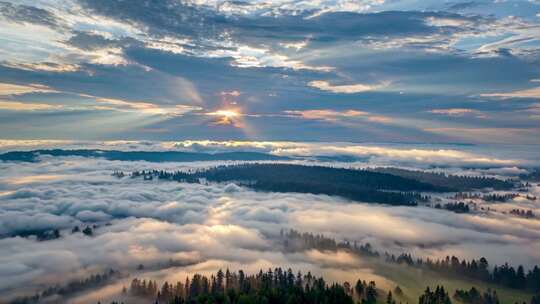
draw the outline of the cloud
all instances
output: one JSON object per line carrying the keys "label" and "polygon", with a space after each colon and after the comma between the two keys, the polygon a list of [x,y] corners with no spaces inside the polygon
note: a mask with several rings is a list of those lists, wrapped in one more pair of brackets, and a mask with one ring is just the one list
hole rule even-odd
{"label": "cloud", "polygon": [[41,62],[27,63],[5,62],[5,66],[22,70],[27,71],[33,71],[56,72],[74,72],[79,70],[80,66],[76,64],[71,64],[52,62]]}
{"label": "cloud", "polygon": [[427,128],[426,131],[443,134],[454,137],[458,140],[474,140],[489,143],[506,143],[511,142],[516,139],[520,139],[526,142],[533,142],[538,143],[536,134],[540,131],[540,128],[530,128],[526,129],[518,128],[494,127],[450,127],[444,128]]}
{"label": "cloud", "polygon": [[57,19],[52,13],[46,10],[26,5],[18,5],[7,2],[2,1],[0,4],[0,14],[2,17],[14,22],[21,23],[28,23],[46,26],[54,27],[58,27]]}
{"label": "cloud", "polygon": [[79,31],[75,31],[73,34],[65,43],[80,49],[85,50],[91,51],[95,50],[111,48],[118,48],[123,47],[131,43],[137,44],[137,40],[131,38],[115,39],[109,38],[99,33]]}
{"label": "cloud", "polygon": [[[193,264],[185,269],[214,271],[218,268],[237,267],[255,271],[262,267],[281,265],[317,271],[333,278],[333,271],[348,268],[349,272],[336,274],[336,278],[354,277],[366,271],[378,275],[377,265],[363,265],[363,260],[344,252],[329,253],[313,250],[301,253],[288,254],[280,251],[275,239],[281,229],[292,228],[352,241],[370,242],[378,248],[394,252],[409,251],[418,256],[442,256],[453,254],[469,258],[485,255],[492,264],[506,262],[532,264],[540,260],[537,249],[540,244],[539,225],[536,220],[524,220],[499,212],[458,214],[427,207],[390,207],[349,202],[341,198],[307,194],[255,192],[233,184],[193,184],[125,178],[117,179],[109,175],[113,170],[155,169],[195,169],[198,164],[151,164],[143,162],[124,162],[77,158],[50,158],[44,163],[0,163],[4,179],[10,180],[55,173],[59,177],[53,180],[33,179],[32,184],[2,184],[3,189],[14,193],[1,194],[0,219],[0,233],[7,234],[37,229],[61,229],[62,238],[40,243],[31,238],[0,238],[0,278],[0,290],[7,296],[23,282],[26,290],[32,290],[43,282],[58,283],[110,267],[132,273],[141,262],[151,273],[167,267],[171,260]],[[94,223],[99,226],[92,237],[69,233],[74,224],[83,227]],[[525,202],[537,211],[538,207],[534,202]],[[504,207],[491,203],[490,208]],[[512,176],[522,171],[511,170]],[[495,174],[506,174],[499,169]]]}
{"label": "cloud", "polygon": [[326,110],[312,110],[296,111],[290,110],[284,112],[287,114],[300,117],[305,119],[309,119],[326,120],[334,121],[339,118],[347,118],[362,117],[370,114],[362,111],[351,110],[343,111],[344,112],[324,109]]}
{"label": "cloud", "polygon": [[470,23],[470,21],[465,18],[455,18],[435,17],[428,17],[426,20],[427,24],[431,26],[444,27],[459,27],[463,26],[471,24]]}
{"label": "cloud", "polygon": [[23,85],[21,84],[1,83],[0,81],[0,96],[13,95],[19,95],[33,93],[56,93],[57,91],[45,85],[35,84],[27,84]]}
{"label": "cloud", "polygon": [[185,114],[193,111],[197,111],[202,109],[201,107],[185,105],[172,105],[168,106],[155,104],[146,102],[134,101],[129,101],[117,99],[109,98],[101,98],[99,97],[95,99],[99,103],[103,103],[107,105],[103,106],[96,106],[96,108],[101,109],[109,109],[119,111],[133,112],[150,115],[159,115],[176,116]]}
{"label": "cloud", "polygon": [[312,81],[307,84],[310,86],[316,88],[320,90],[327,91],[334,93],[352,94],[381,89],[387,87],[390,83],[385,83],[374,85],[361,84],[341,85],[332,85],[327,81],[315,80],[317,81]]}
{"label": "cloud", "polygon": [[488,93],[480,94],[480,96],[485,97],[493,97],[505,99],[514,98],[530,98],[539,99],[540,97],[540,87],[536,87],[534,88],[514,91],[510,92],[498,93]]}
{"label": "cloud", "polygon": [[295,110],[290,110],[284,111],[285,114],[294,117],[299,117],[303,119],[314,120],[319,120],[335,122],[340,121],[344,119],[364,119],[372,122],[383,123],[389,123],[393,122],[393,119],[389,117],[377,115],[373,115],[367,112],[355,110],[338,111],[327,109],[320,110],[305,110],[301,111]]}
{"label": "cloud", "polygon": [[[538,31],[540,28],[538,24],[524,19],[513,16],[509,16],[505,18],[501,18],[492,24],[487,26],[488,33],[483,33],[485,35],[490,33],[498,38],[490,42],[480,45],[475,52],[481,55],[485,55],[490,56],[499,54],[517,56],[522,55],[525,57],[531,52],[535,52],[537,48],[535,45],[540,38]],[[506,35],[500,35],[501,31],[507,33]]]}
{"label": "cloud", "polygon": [[329,72],[333,70],[333,67],[329,66],[315,66],[309,65],[299,60],[292,59],[285,55],[277,53],[272,50],[253,46],[230,43],[224,45],[217,50],[211,50],[206,52],[202,57],[210,57],[233,58],[232,65],[242,68],[248,68],[253,67],[262,68],[269,67],[290,69],[297,70],[308,70],[324,72]]}
{"label": "cloud", "polygon": [[235,97],[239,97],[241,94],[241,92],[236,90],[231,90],[233,91],[223,91],[219,93],[220,96]]}
{"label": "cloud", "polygon": [[[70,118],[60,121],[53,114],[27,111],[0,117],[2,137],[78,138],[93,139],[105,136],[146,139],[208,139],[311,140],[429,142],[451,142],[454,137],[438,132],[425,132],[435,122],[442,127],[453,127],[447,115],[432,116],[424,120],[416,114],[432,110],[434,99],[441,109],[478,107],[477,100],[481,92],[499,92],[500,88],[513,88],[538,76],[530,63],[537,59],[536,26],[531,19],[498,2],[494,15],[479,11],[448,11],[449,5],[428,6],[417,1],[404,11],[402,3],[327,1],[307,4],[302,2],[253,3],[165,1],[138,7],[128,2],[112,1],[23,2],[29,6],[47,12],[60,26],[37,24],[3,18],[0,22],[1,49],[0,82],[43,85],[63,93],[55,96],[70,112]],[[244,116],[249,133],[239,128],[212,128],[202,115],[180,115],[185,111],[173,108],[175,104],[215,109],[234,104],[257,116]],[[362,101],[362,110],[373,114],[356,123],[329,125],[323,120],[300,120],[282,115],[285,110],[325,109],[340,112],[355,108]],[[500,112],[502,106],[508,115],[488,121],[470,120],[471,127],[479,128],[503,123],[510,128],[530,128],[529,116],[516,105],[506,106],[481,104],[484,113]],[[134,103],[154,104],[160,109],[146,109],[102,103],[92,108],[72,104],[67,93],[88,95]],[[113,115],[117,124],[142,113],[169,112],[175,115],[147,115],[147,120],[122,125],[95,124]],[[86,132],[64,127],[74,121],[82,121]],[[35,130],[20,128],[19,121],[34,121]],[[52,103],[50,99],[20,100],[36,103]],[[220,92],[242,92],[240,96],[222,96]],[[387,126],[368,127],[365,122],[379,122]],[[513,141],[534,143],[529,136]],[[179,125],[187,132],[173,132]],[[480,142],[474,138],[466,141]]]}
{"label": "cloud", "polygon": [[449,108],[447,109],[434,109],[427,112],[429,112],[435,114],[444,115],[454,117],[470,116],[474,116],[478,118],[486,118],[487,116],[482,112],[477,110],[465,108]]}
{"label": "cloud", "polygon": [[84,222],[104,222],[112,219],[113,217],[112,216],[101,211],[84,210],[79,212],[74,216],[78,219]]}
{"label": "cloud", "polygon": [[2,223],[0,226],[0,236],[5,237],[14,234],[25,232],[38,231],[43,230],[68,228],[73,222],[72,217],[61,215],[56,215],[45,212],[37,212],[33,214],[27,214],[23,212],[14,211],[6,213],[4,209],[1,215],[0,213],[0,218],[2,218]]}
{"label": "cloud", "polygon": [[0,100],[0,110],[17,111],[47,111],[58,110],[64,107],[60,105],[54,105],[42,103],[31,103],[14,101],[4,100]]}

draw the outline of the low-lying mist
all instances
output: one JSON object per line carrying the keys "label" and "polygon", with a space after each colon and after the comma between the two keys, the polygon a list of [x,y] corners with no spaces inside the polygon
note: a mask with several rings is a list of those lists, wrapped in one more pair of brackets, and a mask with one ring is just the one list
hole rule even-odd
{"label": "low-lying mist", "polygon": [[[127,162],[75,157],[58,158],[44,157],[39,163],[1,163],[0,197],[0,292],[5,295],[17,295],[111,268],[133,274],[143,264],[145,273],[153,277],[172,280],[195,272],[213,272],[220,268],[242,269],[252,272],[280,265],[316,273],[332,280],[354,280],[358,277],[375,278],[382,286],[396,284],[384,277],[384,271],[356,256],[343,252],[326,252],[315,250],[292,253],[283,252],[275,241],[281,231],[290,229],[324,235],[335,239],[370,243],[379,250],[394,253],[408,252],[419,257],[442,257],[454,255],[464,258],[486,257],[493,265],[508,262],[530,266],[540,263],[540,220],[516,217],[502,212],[459,214],[424,206],[400,207],[361,203],[323,195],[256,192],[232,183],[216,184],[192,184],[125,177],[112,177],[111,172],[150,169],[176,170],[210,165],[206,163],[165,163]],[[525,206],[540,213],[537,202],[520,198],[498,205],[504,210],[517,206]],[[58,229],[61,237],[48,240],[37,240],[32,232]],[[89,226],[92,235],[71,232],[76,225],[81,230]],[[531,192],[538,194],[540,189],[536,186]]]}

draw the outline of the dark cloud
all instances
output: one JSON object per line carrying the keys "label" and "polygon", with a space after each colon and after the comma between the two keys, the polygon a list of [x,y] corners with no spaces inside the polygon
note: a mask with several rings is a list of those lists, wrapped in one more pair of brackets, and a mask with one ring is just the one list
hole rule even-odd
{"label": "dark cloud", "polygon": [[204,40],[221,40],[228,37],[251,46],[262,44],[274,46],[284,42],[298,42],[309,38],[311,43],[327,45],[343,41],[354,41],[367,38],[386,37],[427,36],[437,34],[446,35],[464,30],[458,27],[432,27],[425,21],[431,18],[451,19],[462,21],[479,22],[481,18],[441,12],[390,11],[374,13],[339,12],[329,12],[311,16],[313,11],[303,11],[295,14],[263,15],[226,15],[204,5],[194,5],[176,1],[162,1],[158,4],[145,1],[136,6],[122,1],[82,1],[85,8],[92,12],[146,28],[150,34],[158,36],[168,35],[193,38],[200,46],[204,45]]}
{"label": "dark cloud", "polygon": [[457,11],[466,9],[471,8],[482,5],[481,3],[473,1],[469,1],[465,2],[458,2],[449,4],[448,9],[451,10],[455,10]]}
{"label": "dark cloud", "polygon": [[65,42],[82,50],[96,50],[111,47],[118,47],[123,48],[133,44],[137,45],[142,43],[132,38],[114,39],[109,39],[99,34],[92,33],[88,32],[77,31]]}
{"label": "dark cloud", "polygon": [[0,15],[4,18],[11,21],[18,23],[28,23],[46,26],[55,28],[59,26],[58,20],[56,16],[52,13],[46,10],[34,7],[35,6],[21,5],[13,4],[9,2],[3,2],[3,0],[0,4]]}
{"label": "dark cloud", "polygon": [[148,71],[143,67],[135,65],[121,66],[113,66],[85,64],[83,69],[76,71],[62,73],[42,71],[29,71],[0,65],[0,81],[8,82],[18,80],[23,82],[38,83],[44,84],[65,92],[85,94],[101,97],[116,98],[137,101],[147,101],[157,103],[174,103],[195,104],[199,102],[196,89],[189,81],[157,70]]}
{"label": "dark cloud", "polygon": [[80,2],[89,12],[114,18],[119,20],[137,25],[148,27],[151,34],[162,35],[166,34],[183,35],[187,35],[195,37],[207,37],[216,36],[224,30],[220,25],[225,24],[225,17],[218,15],[213,11],[204,7],[189,4],[183,1],[175,1],[169,0],[156,2],[152,1],[139,1],[136,6],[131,3],[122,1],[106,1],[104,0],[92,1],[81,0]]}

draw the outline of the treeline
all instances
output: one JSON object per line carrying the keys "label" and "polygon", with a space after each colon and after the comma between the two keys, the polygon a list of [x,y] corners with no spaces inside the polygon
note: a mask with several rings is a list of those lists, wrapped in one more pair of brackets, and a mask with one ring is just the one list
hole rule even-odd
{"label": "treeline", "polygon": [[72,235],[73,234],[81,232],[86,236],[93,236],[94,232],[94,230],[98,228],[98,225],[95,224],[91,226],[87,226],[83,229],[79,228],[79,226],[74,226],[71,231]]}
{"label": "treeline", "polygon": [[293,229],[287,231],[283,230],[280,231],[280,235],[285,251],[293,252],[308,249],[315,249],[325,251],[325,250],[332,251],[336,251],[339,249],[345,249],[353,252],[365,257],[378,257],[381,255],[375,250],[374,250],[370,243],[360,244],[356,242],[352,243],[348,241],[338,242],[334,239],[326,237],[320,234],[305,233],[301,233]]}
{"label": "treeline", "polygon": [[490,271],[488,260],[483,257],[477,260],[473,259],[469,261],[460,259],[454,256],[448,256],[444,259],[439,259],[435,260],[429,259],[413,259],[410,254],[402,254],[396,257],[392,255],[385,255],[388,261],[417,267],[421,267],[443,274],[460,278],[465,278],[474,279],[515,289],[526,290],[533,292],[540,292],[540,268],[536,266],[526,272],[521,264],[515,268],[506,263],[499,266],[495,265]]}
{"label": "treeline", "polygon": [[102,273],[92,275],[84,279],[72,281],[62,286],[58,285],[50,287],[31,296],[16,298],[9,303],[14,304],[31,304],[40,303],[48,298],[56,296],[66,297],[74,295],[78,293],[86,291],[105,286],[106,285],[121,277],[121,272],[111,269]]}
{"label": "treeline", "polygon": [[540,292],[540,268],[536,266],[526,272],[521,264],[515,268],[507,264],[499,266],[496,265],[490,270],[489,264],[486,258],[467,260],[461,260],[454,256],[448,256],[444,259],[431,259],[413,258],[411,254],[404,253],[397,255],[387,253],[381,254],[377,251],[368,243],[361,245],[347,241],[339,242],[321,235],[316,235],[308,233],[301,233],[295,230],[286,231],[281,233],[282,243],[286,250],[292,250],[299,251],[309,249],[328,250],[335,251],[341,249],[366,257],[384,257],[385,261],[390,263],[403,264],[413,267],[423,268],[448,276],[453,276],[459,278],[473,279],[515,289],[523,290],[527,290],[535,293]]}
{"label": "treeline", "polygon": [[[471,289],[467,291],[468,290],[463,290],[459,289],[454,292],[453,298],[458,301],[467,304],[499,304],[499,300],[496,291],[489,289],[483,293],[482,293],[474,287],[471,287]],[[536,304],[532,300],[531,301],[532,304]]]}
{"label": "treeline", "polygon": [[10,237],[14,237],[16,236],[28,238],[26,237],[34,237],[39,241],[45,241],[57,239],[61,237],[61,234],[59,229],[32,229],[30,230],[26,230],[16,231],[10,234],[4,235],[0,234],[0,238],[5,236]]}
{"label": "treeline", "polygon": [[[196,303],[229,303],[250,304],[260,303],[269,304],[277,303],[331,304],[345,304],[349,303],[370,304],[382,303],[391,304],[398,303],[394,295],[401,299],[405,296],[399,286],[395,287],[393,294],[391,290],[386,293],[377,288],[375,281],[366,282],[365,280],[358,279],[353,287],[349,282],[328,284],[323,278],[314,276],[309,272],[304,275],[298,271],[295,275],[291,269],[274,268],[265,272],[261,271],[254,275],[247,275],[241,270],[234,272],[218,270],[216,274],[209,277],[196,274],[182,282],[170,283],[166,281],[159,287],[156,281],[134,278],[131,283],[129,289],[124,288],[123,292],[135,297],[145,298],[156,303],[173,304]],[[419,299],[419,304],[452,304],[448,294],[441,285],[433,291],[428,287]]]}
{"label": "treeline", "polygon": [[509,213],[513,215],[514,215],[526,218],[534,218],[536,217],[534,212],[531,210],[516,209],[512,209]]}
{"label": "treeline", "polygon": [[527,174],[521,174],[520,177],[521,179],[536,182],[540,182],[540,168],[536,168],[531,172]]}
{"label": "treeline", "polygon": [[482,199],[487,202],[507,202],[512,200],[517,197],[519,197],[519,194],[514,193],[506,194],[498,194],[494,193],[492,194],[487,194],[482,196]]}
{"label": "treeline", "polygon": [[133,296],[145,298],[160,303],[178,304],[183,303],[316,303],[341,304],[354,303],[353,299],[357,299],[366,304],[375,304],[377,295],[375,282],[366,283],[359,280],[356,290],[361,291],[360,295],[356,293],[349,283],[343,284],[328,284],[323,278],[314,276],[310,273],[303,275],[299,272],[295,274],[291,269],[285,270],[281,268],[274,269],[252,275],[247,275],[241,270],[234,272],[220,270],[208,277],[200,274],[195,274],[190,278],[186,278],[185,282],[177,282],[173,283],[165,282],[159,288],[155,281],[135,278],[126,292]]}
{"label": "treeline", "polygon": [[440,209],[444,209],[457,213],[468,213],[470,212],[470,208],[468,204],[463,202],[456,202],[454,203],[447,203],[442,205],[438,203],[438,204],[435,205],[435,208]]}
{"label": "treeline", "polygon": [[435,290],[431,291],[429,287],[425,290],[424,294],[420,296],[418,304],[451,304],[451,300],[449,296],[447,290],[446,292],[443,286],[437,286]]}
{"label": "treeline", "polygon": [[126,161],[170,162],[214,161],[237,161],[288,160],[288,157],[256,152],[236,152],[208,153],[194,152],[172,151],[126,151],[110,150],[88,149],[40,149],[42,150],[24,151],[12,151],[0,154],[0,161],[10,161],[33,162],[38,161],[41,155],[45,155],[55,157],[67,157],[71,156],[95,158],[101,158],[109,160]]}
{"label": "treeline", "polygon": [[[479,199],[483,200],[487,202],[507,202],[521,195],[517,193],[511,193],[499,194],[495,193],[489,194],[485,194],[465,192],[460,192],[455,194],[453,198],[458,200],[469,199]],[[526,199],[535,200],[537,199],[533,196],[527,195]]]}
{"label": "treeline", "polygon": [[479,176],[451,175],[440,172],[431,172],[401,169],[397,168],[375,168],[370,170],[376,172],[386,173],[427,183],[447,189],[448,192],[468,191],[476,189],[492,188],[496,190],[507,190],[511,189],[516,185],[510,180],[503,180],[491,177]]}
{"label": "treeline", "polygon": [[[62,234],[59,229],[34,229],[30,230],[26,230],[16,231],[10,234],[6,235],[0,235],[0,238],[5,236],[10,237],[22,237],[26,238],[33,237],[38,241],[48,241],[58,239],[62,237]],[[75,225],[71,231],[72,234],[81,232],[87,236],[92,236],[95,229],[99,228],[99,226],[95,224],[89,225],[82,229]],[[110,225],[108,222],[106,225]]]}
{"label": "treeline", "polygon": [[[374,202],[395,205],[403,205],[414,206],[419,202],[427,201],[431,198],[418,192],[437,192],[446,191],[446,188],[422,182],[389,174],[360,170],[314,166],[310,166],[273,163],[275,164],[247,164],[228,166],[220,166],[204,170],[182,172],[184,171],[171,172],[152,170],[154,171],[136,171],[131,173],[131,177],[142,177],[146,179],[157,178],[182,182],[199,183],[204,180],[214,182],[234,182],[256,190],[278,192],[290,192],[320,194],[341,196],[355,201]],[[115,172],[114,176],[123,176],[123,173]]]}
{"label": "treeline", "polygon": [[[166,281],[160,285],[154,280],[134,278],[128,288],[124,287],[122,291],[124,295],[141,299],[148,299],[148,303],[165,304],[212,304],[216,303],[243,304],[280,304],[284,303],[323,304],[373,304],[380,303],[393,304],[402,303],[400,299],[407,298],[399,286],[395,287],[393,291],[385,292],[377,287],[376,282],[358,279],[354,285],[348,282],[328,284],[322,277],[313,276],[309,271],[306,275],[299,272],[295,273],[290,269],[275,268],[249,275],[240,270],[236,272],[218,270],[215,274],[208,276],[197,274],[186,278],[183,282],[179,281],[170,283]],[[497,294],[494,290],[488,289],[482,293],[474,287],[469,290],[456,290],[452,299],[465,304],[500,304]],[[427,287],[418,299],[418,304],[451,304],[452,300],[444,286],[437,285],[434,289]],[[539,304],[540,296],[533,296],[529,304]],[[118,301],[110,304],[118,304]]]}

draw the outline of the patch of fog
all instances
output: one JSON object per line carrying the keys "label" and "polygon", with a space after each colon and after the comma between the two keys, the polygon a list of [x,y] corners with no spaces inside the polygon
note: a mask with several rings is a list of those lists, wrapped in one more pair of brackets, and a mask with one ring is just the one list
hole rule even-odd
{"label": "patch of fog", "polygon": [[[205,185],[111,177],[114,170],[167,169],[187,169],[208,164],[124,162],[79,158],[51,158],[37,163],[1,163],[0,234],[7,235],[31,229],[61,229],[62,238],[40,242],[30,238],[13,237],[0,239],[0,291],[4,294],[18,293],[20,286],[39,288],[50,282],[61,282],[101,268],[113,268],[133,272],[140,263],[148,267],[144,275],[166,278],[170,281],[194,272],[215,271],[219,268],[242,269],[253,272],[278,265],[322,275],[332,280],[356,280],[358,276],[366,279],[379,276],[377,268],[345,253],[333,253],[314,251],[290,254],[282,253],[273,240],[283,228],[322,234],[338,239],[372,243],[378,250],[398,253],[406,251],[418,256],[442,257],[452,254],[465,258],[487,257],[491,264],[508,262],[530,266],[540,263],[540,221],[520,218],[501,213],[461,214],[425,207],[394,207],[350,202],[344,199],[322,195],[256,192],[233,184],[217,184]],[[72,227],[90,225],[95,222],[99,225],[92,237],[70,233]],[[514,200],[507,205],[539,209],[540,202]],[[181,262],[190,266],[169,268],[170,260]],[[49,176],[45,178],[24,179],[28,176]],[[393,284],[378,277],[379,284]],[[538,194],[539,186],[531,190]]]}

